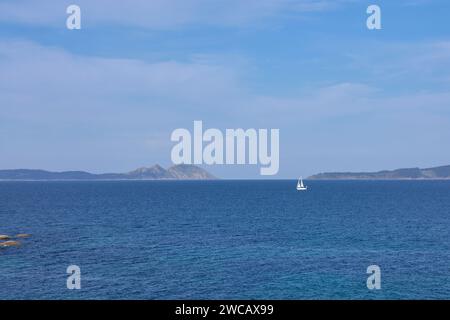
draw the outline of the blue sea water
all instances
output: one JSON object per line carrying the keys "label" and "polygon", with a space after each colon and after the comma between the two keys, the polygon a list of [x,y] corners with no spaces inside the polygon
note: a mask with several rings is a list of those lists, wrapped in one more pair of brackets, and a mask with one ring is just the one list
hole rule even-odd
{"label": "blue sea water", "polygon": [[[296,181],[118,181],[114,182],[0,182],[0,234],[30,233],[33,237],[23,240],[22,247],[0,249],[0,299],[433,299],[450,299],[450,181],[308,181],[309,191],[296,192]],[[66,267],[74,264],[81,267],[81,290],[67,290],[66,285]],[[373,263],[381,267],[381,290],[368,290],[366,268]]]}

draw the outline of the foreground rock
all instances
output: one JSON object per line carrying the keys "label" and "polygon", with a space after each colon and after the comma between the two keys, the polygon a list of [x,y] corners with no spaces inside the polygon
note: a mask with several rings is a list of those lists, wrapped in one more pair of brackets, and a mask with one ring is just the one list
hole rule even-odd
{"label": "foreground rock", "polygon": [[17,241],[6,241],[4,242],[0,242],[0,247],[16,247],[21,245],[21,243]]}
{"label": "foreground rock", "polygon": [[18,234],[14,237],[19,238],[28,238],[32,236],[29,234]]}

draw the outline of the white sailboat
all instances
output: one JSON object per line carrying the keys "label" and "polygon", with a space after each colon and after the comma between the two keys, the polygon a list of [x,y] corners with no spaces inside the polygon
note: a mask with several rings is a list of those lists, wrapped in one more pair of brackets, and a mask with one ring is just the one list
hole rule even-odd
{"label": "white sailboat", "polygon": [[303,181],[301,177],[298,181],[297,186],[297,190],[300,191],[306,191],[307,189],[307,185],[306,187],[303,183]]}

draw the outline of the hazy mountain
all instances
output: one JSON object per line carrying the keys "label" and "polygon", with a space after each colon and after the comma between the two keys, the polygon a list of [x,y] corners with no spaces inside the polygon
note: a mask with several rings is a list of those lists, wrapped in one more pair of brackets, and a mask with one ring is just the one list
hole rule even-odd
{"label": "hazy mountain", "polygon": [[181,164],[183,165],[178,165],[170,167],[167,171],[169,175],[176,179],[193,179],[204,180],[215,179],[215,177],[206,171],[198,167],[191,165],[185,165]]}
{"label": "hazy mountain", "polygon": [[203,169],[193,165],[180,165],[172,166],[167,170],[158,165],[147,168],[143,167],[127,173],[114,173],[96,174],[80,171],[52,172],[43,170],[22,169],[10,170],[0,170],[0,180],[161,180],[165,179],[180,180],[197,180],[216,179],[215,177]]}
{"label": "hazy mountain", "polygon": [[174,177],[169,174],[167,170],[158,165],[155,165],[147,169],[146,167],[139,168],[124,175],[132,179],[174,179]]}
{"label": "hazy mountain", "polygon": [[96,175],[91,174],[87,172],[79,171],[55,172],[51,172],[43,170],[21,169],[15,170],[0,170],[0,180],[57,180],[62,179],[71,180],[73,179],[78,180],[95,179]]}
{"label": "hazy mountain", "polygon": [[377,172],[336,172],[322,173],[311,176],[309,179],[315,179],[332,180],[339,179],[343,180],[364,179],[372,180],[375,179],[441,179],[450,179],[450,165],[448,166],[443,166],[423,169],[417,168],[411,168],[399,169],[390,171],[386,170]]}

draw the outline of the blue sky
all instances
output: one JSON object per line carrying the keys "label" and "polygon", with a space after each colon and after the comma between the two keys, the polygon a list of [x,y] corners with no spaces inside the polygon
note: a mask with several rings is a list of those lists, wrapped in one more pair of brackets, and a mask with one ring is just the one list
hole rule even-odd
{"label": "blue sky", "polygon": [[[178,127],[192,129],[194,120],[203,120],[205,128],[280,128],[280,172],[275,178],[290,178],[325,171],[393,169],[399,167],[426,167],[450,163],[450,22],[450,2],[441,0],[368,1],[336,0],[230,0],[226,1],[186,0],[124,1],[113,0],[48,1],[1,0],[0,8],[0,168],[41,168],[51,170],[85,170],[93,172],[123,172],[157,163],[170,166],[171,132]],[[218,176],[233,178],[258,178],[259,166],[214,166],[206,168]],[[66,7],[73,3],[80,5],[82,13],[82,30],[71,30],[65,28]],[[371,4],[380,5],[382,12],[382,30],[371,31],[366,28],[366,7]]]}

